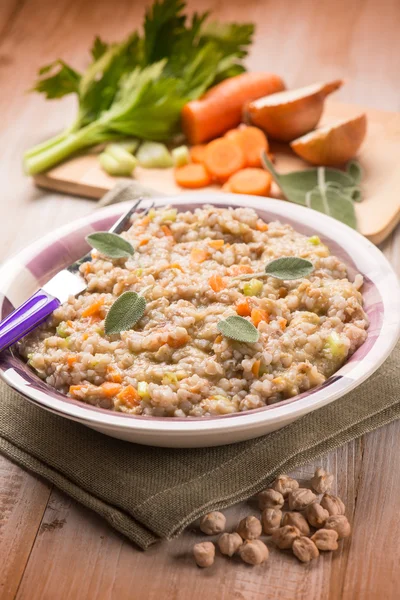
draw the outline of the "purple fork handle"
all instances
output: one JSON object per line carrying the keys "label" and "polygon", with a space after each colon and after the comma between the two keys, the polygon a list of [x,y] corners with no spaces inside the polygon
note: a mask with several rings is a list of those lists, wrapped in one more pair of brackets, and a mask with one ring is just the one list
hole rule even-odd
{"label": "purple fork handle", "polygon": [[59,300],[42,289],[40,289],[23,304],[0,322],[0,351],[10,346],[22,338],[35,328],[51,314],[54,310],[60,306]]}

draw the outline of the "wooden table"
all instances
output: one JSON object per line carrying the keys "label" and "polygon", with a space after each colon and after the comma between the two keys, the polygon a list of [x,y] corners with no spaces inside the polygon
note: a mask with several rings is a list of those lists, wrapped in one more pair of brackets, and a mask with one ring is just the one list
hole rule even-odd
{"label": "wooden table", "polygon": [[[0,456],[0,600],[14,598],[34,600],[85,599],[195,600],[206,597],[218,600],[265,600],[399,599],[400,521],[398,517],[400,490],[400,421],[355,441],[317,461],[335,474],[337,492],[345,501],[355,532],[334,555],[327,554],[309,566],[300,565],[292,556],[272,551],[268,566],[253,568],[219,559],[213,569],[203,571],[194,567],[189,553],[196,535],[189,531],[173,542],[158,545],[143,554],[105,524],[102,520],[39,479]],[[80,69],[88,59],[86,51],[96,33],[110,40],[119,39],[138,24],[145,3],[135,0],[2,0],[0,11],[0,138],[1,199],[0,248],[2,260],[49,230],[94,210],[93,202],[36,190],[21,171],[22,150],[57,132],[71,120],[75,105],[70,98],[49,105],[37,95],[26,95],[37,68],[61,56]],[[198,10],[212,7],[216,18],[257,22],[257,35],[248,66],[282,73],[291,88],[321,79],[344,77],[349,81],[337,98],[390,110],[399,110],[400,5],[397,0],[329,1],[198,0],[189,3]],[[384,251],[400,273],[400,228],[383,246]],[[226,512],[232,525],[250,509],[244,502]],[[316,465],[310,463],[295,474],[302,477],[310,477]]]}

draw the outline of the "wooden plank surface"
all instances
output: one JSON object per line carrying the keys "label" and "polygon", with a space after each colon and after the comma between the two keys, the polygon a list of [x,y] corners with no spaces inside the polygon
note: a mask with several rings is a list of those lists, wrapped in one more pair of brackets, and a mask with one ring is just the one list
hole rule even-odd
{"label": "wooden plank surface", "polygon": [[[372,109],[363,105],[342,103],[328,99],[320,125],[330,124],[364,114],[367,114],[368,126],[367,136],[357,157],[363,169],[363,201],[356,204],[357,226],[359,231],[374,243],[382,243],[400,221],[400,172],[398,168],[400,149],[400,113]],[[93,198],[101,198],[104,193],[111,189],[120,178],[111,177],[101,169],[97,155],[93,152],[88,154],[75,157],[57,166],[46,173],[42,173],[34,177],[36,184],[47,189]],[[135,170],[135,180],[147,187],[165,194],[179,194],[185,191],[174,182],[174,169],[145,169],[138,166]],[[299,169],[307,169],[311,166],[295,155],[286,144],[277,144],[272,142],[271,147],[277,172],[284,173]],[[278,186],[273,184],[270,195],[277,198],[283,198]],[[211,194],[217,190],[221,190],[221,186],[211,185],[201,190]]]}
{"label": "wooden plank surface", "polygon": [[[219,600],[396,600],[399,596],[400,576],[398,567],[400,556],[398,509],[400,490],[400,421],[327,455],[321,462],[335,474],[337,491],[344,499],[355,528],[352,536],[335,555],[326,555],[310,566],[301,565],[289,555],[272,551],[268,566],[253,568],[220,559],[213,570],[204,571],[194,568],[189,553],[197,534],[190,530],[174,542],[161,544],[143,554],[98,518],[41,481],[1,458],[0,499],[0,599],[72,599],[195,600],[207,597]],[[59,56],[80,67],[86,62],[86,52],[95,32],[111,40],[120,38],[138,22],[144,3],[130,0],[99,1],[89,0],[5,0],[0,8],[0,98],[1,182],[0,256],[2,260],[46,232],[93,210],[93,202],[39,191],[22,174],[20,159],[24,149],[53,134],[70,121],[75,103],[69,98],[51,105],[32,95],[26,95],[37,67]],[[400,6],[397,0],[327,1],[310,0],[252,1],[189,1],[193,9],[213,8],[218,18],[256,21],[259,30],[249,64],[252,69],[269,69],[282,73],[291,87],[320,79],[346,77],[348,81],[339,99],[393,111],[399,111],[398,73]],[[385,244],[384,251],[400,273],[400,233],[398,229]],[[228,510],[231,524],[250,509],[246,502]],[[316,465],[308,464],[296,474],[308,478]]]}

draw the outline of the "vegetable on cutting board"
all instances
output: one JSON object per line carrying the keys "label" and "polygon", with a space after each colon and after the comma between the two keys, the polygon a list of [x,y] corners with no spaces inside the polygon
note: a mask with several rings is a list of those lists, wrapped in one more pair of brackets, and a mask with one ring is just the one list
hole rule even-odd
{"label": "vegetable on cutting board", "polygon": [[225,138],[219,138],[209,143],[205,151],[204,164],[207,170],[213,179],[221,183],[226,182],[230,176],[246,166],[245,154],[238,144]]}
{"label": "vegetable on cutting board", "polygon": [[203,164],[197,164],[193,163],[175,169],[175,180],[177,184],[184,188],[193,189],[201,188],[210,185],[211,181],[211,177]]}
{"label": "vegetable on cutting board", "polygon": [[[97,37],[91,50],[92,60],[85,72],[80,73],[60,59],[42,68],[33,89],[51,99],[60,98],[68,94],[76,94],[78,101],[78,110],[75,120],[63,133],[25,152],[24,167],[27,174],[33,175],[47,170],[76,153],[92,146],[132,136],[158,142],[171,141],[181,129],[181,111],[184,105],[202,96],[210,88],[228,78],[234,78],[245,71],[244,63],[255,27],[249,23],[207,23],[208,13],[196,13],[189,17],[185,12],[185,0],[158,0],[146,10],[142,31],[134,31],[123,42],[108,44]],[[262,88],[254,98],[276,90]]]}
{"label": "vegetable on cutting board", "polygon": [[145,168],[168,168],[173,166],[173,159],[170,152],[164,144],[155,142],[143,142],[136,153],[136,157],[139,165]]}
{"label": "vegetable on cutting board", "polygon": [[109,174],[113,176],[124,176],[128,177],[131,176],[137,164],[136,158],[120,144],[109,144],[99,156],[99,161],[102,168]]}
{"label": "vegetable on cutting board", "polygon": [[190,153],[188,148],[186,145],[182,145],[173,149],[171,152],[174,167],[180,167],[185,165],[190,162]]}
{"label": "vegetable on cutting board", "polygon": [[205,155],[206,144],[201,144],[199,145],[195,145],[190,147],[190,156],[191,160],[195,163],[199,163],[203,164],[204,163]]}
{"label": "vegetable on cutting board", "polygon": [[258,98],[284,90],[285,86],[283,80],[277,75],[266,73],[246,73],[224,81],[215,86],[205,94],[202,98],[188,102],[182,109],[182,128],[190,144],[201,144],[223,134],[228,130],[237,126],[241,123],[243,107],[249,102]]}
{"label": "vegetable on cutting board", "polygon": [[247,168],[240,170],[231,176],[224,187],[225,191],[228,191],[232,193],[262,196],[267,196],[270,192],[272,181],[271,175],[266,171],[260,168]]}
{"label": "vegetable on cutting board", "polygon": [[327,83],[318,83],[305,87],[293,90],[288,90],[257,99],[247,105],[245,110],[250,122],[259,127],[269,136],[279,141],[288,142],[314,129],[320,120],[323,111],[325,98],[330,94],[340,88],[343,83],[342,79]]}
{"label": "vegetable on cutting board", "polygon": [[353,118],[340,121],[336,123],[319,128],[293,141],[290,145],[293,151],[305,160],[315,165],[322,165],[331,166],[340,165],[352,159],[357,153],[365,137],[367,128],[366,114],[362,114]]}
{"label": "vegetable on cutting board", "polygon": [[251,167],[262,167],[261,158],[262,151],[268,152],[269,146],[267,138],[264,132],[259,128],[250,126],[241,126],[235,129],[229,130],[224,137],[238,144],[241,148],[245,156],[246,166]]}

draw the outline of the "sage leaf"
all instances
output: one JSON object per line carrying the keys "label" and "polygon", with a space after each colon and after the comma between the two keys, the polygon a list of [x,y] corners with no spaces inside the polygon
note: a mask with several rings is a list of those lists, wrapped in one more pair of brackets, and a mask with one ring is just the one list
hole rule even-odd
{"label": "sage leaf", "polygon": [[91,247],[110,258],[128,258],[134,254],[134,249],[129,242],[117,234],[109,232],[97,232],[87,236],[86,240]]}
{"label": "sage leaf", "polygon": [[105,322],[105,332],[107,336],[125,331],[133,327],[140,319],[143,315],[146,307],[146,302],[143,296],[138,295],[136,292],[128,292],[123,293],[113,304],[109,310]]}
{"label": "sage leaf", "polygon": [[314,269],[313,264],[308,260],[297,257],[281,257],[270,262],[265,268],[265,273],[270,276],[283,280],[293,280],[302,278],[308,276]]}
{"label": "sage leaf", "polygon": [[[286,199],[294,203],[312,208],[335,218],[354,228],[356,227],[356,219],[353,201],[361,201],[361,192],[358,184],[361,176],[361,167],[353,160],[347,172],[332,168],[322,167],[282,174],[278,173],[266,154],[262,153],[262,160],[264,168],[269,171],[281,190]],[[327,185],[328,193],[324,190]]]}
{"label": "sage leaf", "polygon": [[254,343],[258,341],[259,337],[259,333],[255,326],[244,318],[239,316],[231,316],[226,319],[219,322],[217,326],[219,331],[225,336],[236,341],[247,343]]}

